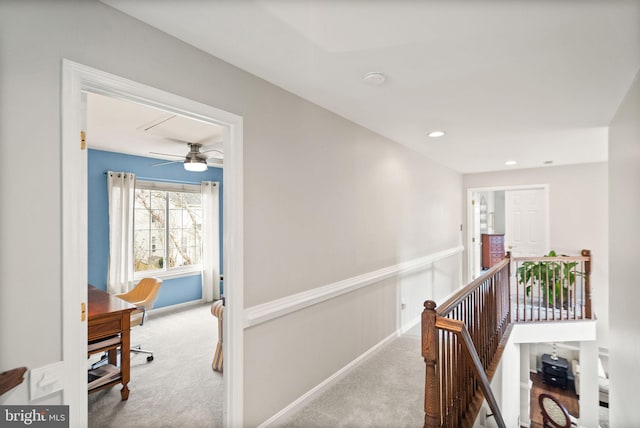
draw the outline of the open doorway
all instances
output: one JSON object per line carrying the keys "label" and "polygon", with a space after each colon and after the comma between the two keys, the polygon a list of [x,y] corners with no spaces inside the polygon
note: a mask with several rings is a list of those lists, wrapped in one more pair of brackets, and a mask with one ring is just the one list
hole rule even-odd
{"label": "open doorway", "polygon": [[467,239],[468,257],[468,275],[471,280],[481,275],[483,271],[489,268],[508,251],[514,256],[540,256],[546,253],[549,247],[549,209],[547,185],[534,185],[532,186],[512,186],[468,189],[467,198],[468,211],[467,215],[468,233]]}
{"label": "open doorway", "polygon": [[[218,335],[217,322],[210,311],[213,300],[221,299],[221,285],[213,276],[220,277],[223,256],[221,235],[222,225],[218,207],[223,207],[223,127],[128,101],[89,92],[86,96],[87,124],[86,128],[88,205],[88,283],[112,295],[129,291],[140,282],[152,278],[162,281],[156,297],[147,307],[144,321],[131,329],[131,346],[142,346],[144,351],[132,351],[130,359],[130,395],[126,406],[120,406],[119,386],[91,393],[88,398],[88,426],[118,425],[137,418],[142,413],[150,413],[145,419],[150,424],[213,426],[222,425],[223,373],[210,370]],[[122,245],[110,229],[112,213],[109,205],[108,178],[115,173],[135,177],[130,190],[133,202],[128,208],[131,212],[133,236],[126,234],[130,243]],[[111,260],[125,259],[113,255],[113,244],[116,249],[130,246],[132,258],[126,263],[128,282],[108,281],[117,269],[109,266]],[[205,216],[203,188],[208,191],[212,184],[216,189],[215,211]],[[90,356],[87,366],[96,371],[118,368],[110,365],[97,353]],[[207,287],[203,287],[205,256],[215,260]],[[207,162],[192,172],[191,161]],[[190,412],[179,411],[190,406]],[[211,228],[217,233],[206,233]],[[188,379],[201,379],[193,383]]]}
{"label": "open doorway", "polygon": [[243,334],[242,311],[243,307],[242,186],[242,118],[231,113],[125,79],[65,60],[63,64],[62,83],[62,196],[63,240],[62,256],[63,276],[63,356],[66,382],[63,401],[70,406],[70,417],[79,426],[87,426],[87,379],[86,375],[87,329],[85,312],[87,297],[87,265],[77,260],[87,261],[87,152],[80,137],[86,124],[86,114],[83,93],[90,92],[115,97],[198,120],[214,123],[223,128],[223,145],[225,156],[224,181],[226,189],[224,193],[224,237],[225,241],[224,260],[226,306],[224,331],[225,341],[225,368],[223,402],[223,424],[227,426],[242,425],[242,372]]}

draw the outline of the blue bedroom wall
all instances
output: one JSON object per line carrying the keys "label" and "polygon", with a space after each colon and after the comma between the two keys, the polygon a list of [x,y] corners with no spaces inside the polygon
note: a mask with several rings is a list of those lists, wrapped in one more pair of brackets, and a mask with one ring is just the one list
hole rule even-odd
{"label": "blue bedroom wall", "polygon": [[[151,166],[163,160],[98,150],[88,149],[88,283],[106,291],[109,253],[109,231],[106,171],[123,171],[135,173],[137,177],[156,180],[198,184],[202,181],[216,181],[220,183],[220,265],[222,270],[222,246],[223,181],[223,169],[211,167],[205,172],[190,172],[185,170],[181,162],[155,167]],[[164,280],[154,307],[158,308],[201,299],[201,275],[192,275],[184,277]]]}

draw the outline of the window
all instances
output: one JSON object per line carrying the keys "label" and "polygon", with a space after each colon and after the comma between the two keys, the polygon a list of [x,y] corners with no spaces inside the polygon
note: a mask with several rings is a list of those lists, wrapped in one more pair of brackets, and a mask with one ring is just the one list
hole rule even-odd
{"label": "window", "polygon": [[202,216],[201,195],[199,186],[143,181],[138,181],[136,185],[134,215],[134,272],[163,271],[177,273],[199,271],[201,267],[202,247]]}

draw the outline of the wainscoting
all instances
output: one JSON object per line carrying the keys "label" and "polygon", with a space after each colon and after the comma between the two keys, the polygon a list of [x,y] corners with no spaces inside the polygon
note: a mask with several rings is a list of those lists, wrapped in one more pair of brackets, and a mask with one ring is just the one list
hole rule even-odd
{"label": "wainscoting", "polygon": [[299,293],[247,308],[244,312],[245,328],[251,327],[325,301],[370,285],[378,284],[385,279],[406,274],[424,269],[436,262],[464,252],[463,246],[448,249],[422,257],[374,271]]}

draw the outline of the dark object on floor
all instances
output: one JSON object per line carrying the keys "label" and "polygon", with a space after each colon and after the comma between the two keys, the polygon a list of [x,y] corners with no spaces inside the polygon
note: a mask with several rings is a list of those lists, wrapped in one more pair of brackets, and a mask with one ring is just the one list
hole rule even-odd
{"label": "dark object on floor", "polygon": [[543,380],[546,384],[562,387],[562,389],[567,389],[568,385],[568,372],[569,362],[564,358],[555,356],[548,354],[543,354],[541,360],[542,360]]}
{"label": "dark object on floor", "polygon": [[550,395],[544,393],[539,395],[538,399],[543,419],[543,427],[558,428],[570,428],[577,425],[571,417],[565,407],[557,399]]}

